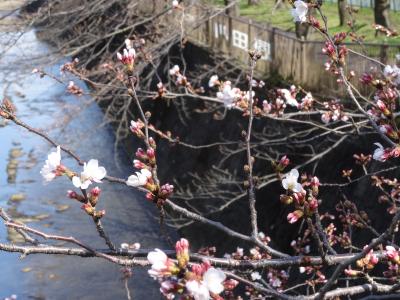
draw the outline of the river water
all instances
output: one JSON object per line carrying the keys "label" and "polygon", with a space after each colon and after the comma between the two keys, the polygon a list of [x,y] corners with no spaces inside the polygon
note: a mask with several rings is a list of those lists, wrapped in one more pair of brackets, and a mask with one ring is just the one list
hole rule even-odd
{"label": "river water", "polygon": [[[17,108],[17,116],[34,127],[41,128],[59,143],[67,145],[85,160],[95,158],[106,168],[109,175],[125,178],[134,171],[127,154],[122,152],[114,153],[114,135],[111,127],[101,126],[104,122],[102,110],[87,97],[76,97],[66,93],[66,87],[47,77],[41,78],[36,74],[31,74],[32,68],[42,68],[60,77],[60,67],[65,60],[57,57],[49,46],[37,39],[34,30],[30,29],[21,35],[14,26],[3,25],[0,34],[0,95],[9,97]],[[92,221],[80,208],[80,204],[65,197],[67,190],[74,187],[66,178],[59,178],[47,185],[43,185],[39,172],[51,147],[42,139],[10,123],[0,123],[0,206],[4,208],[18,220],[47,233],[55,233],[66,236],[73,236],[93,247],[105,248],[104,242],[98,236]],[[19,255],[0,252],[0,300],[12,294],[18,295],[18,299],[126,299],[126,295],[121,277],[120,268],[101,259],[42,255],[30,255],[23,259],[19,259]],[[118,186],[105,183],[99,185],[103,191],[99,205],[99,209],[106,209],[107,214],[103,219],[103,225],[115,244],[140,242],[143,248],[167,247],[162,240],[154,207],[144,200],[144,196],[125,186]],[[144,269],[135,268],[129,286],[133,299],[160,299],[158,285],[149,277]],[[1,223],[0,230],[0,242],[10,242],[13,238]],[[74,170],[80,170],[76,163],[64,154],[63,163]],[[83,83],[76,80],[74,81],[88,92]],[[115,156],[124,167],[117,167]],[[10,41],[14,41],[13,46],[9,47]]]}

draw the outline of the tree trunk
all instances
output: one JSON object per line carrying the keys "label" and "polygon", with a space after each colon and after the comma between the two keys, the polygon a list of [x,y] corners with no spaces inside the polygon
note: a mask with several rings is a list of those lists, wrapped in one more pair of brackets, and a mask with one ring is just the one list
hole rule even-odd
{"label": "tree trunk", "polygon": [[338,0],[338,12],[339,16],[340,26],[344,26],[347,22],[349,18],[348,13],[346,8],[347,4],[347,0]]}
{"label": "tree trunk", "polygon": [[295,28],[296,37],[303,40],[306,40],[307,38],[309,26],[307,23],[303,23],[297,22],[296,21]]}
{"label": "tree trunk", "polygon": [[236,1],[234,0],[224,0],[224,2],[225,6],[232,5],[227,9],[226,13],[231,16],[238,16],[239,14],[239,10],[237,2],[235,4],[231,4]]}
{"label": "tree trunk", "polygon": [[374,11],[375,23],[383,26],[387,28],[390,28],[389,14],[390,4],[389,0],[375,0],[375,6]]}

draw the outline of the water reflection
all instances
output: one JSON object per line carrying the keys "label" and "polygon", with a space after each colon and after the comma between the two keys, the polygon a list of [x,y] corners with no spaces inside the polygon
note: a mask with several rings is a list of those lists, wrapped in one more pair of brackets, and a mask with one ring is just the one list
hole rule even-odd
{"label": "water reflection", "polygon": [[[114,159],[114,136],[111,128],[99,126],[103,121],[103,115],[99,107],[88,99],[74,97],[67,94],[64,86],[47,77],[41,78],[35,74],[31,74],[31,70],[57,58],[48,54],[50,50],[47,45],[39,41],[32,30],[22,34],[11,32],[1,35],[0,53],[7,47],[7,41],[14,40],[16,44],[0,57],[0,93],[10,98],[16,104],[18,117],[33,126],[45,130],[56,140],[68,145],[84,159],[97,158],[110,175],[125,177],[132,172],[131,164],[125,154],[118,152],[118,157],[127,168],[117,169]],[[40,169],[50,148],[43,140],[12,124],[1,122],[0,127],[1,146],[0,151],[0,206],[5,207],[13,217],[43,231],[76,237],[94,247],[105,248],[103,241],[97,238],[97,233],[91,220],[81,210],[79,205],[66,197],[66,191],[73,186],[64,178],[59,178],[50,184],[43,186],[39,174]],[[0,253],[0,299],[15,293],[22,299],[126,299],[122,283],[120,279],[119,267],[99,259],[85,259],[77,257],[29,256],[21,261],[16,254]],[[161,241],[154,209],[143,197],[127,187],[102,184],[103,193],[99,208],[108,211],[103,224],[116,244],[139,242],[144,248],[153,247],[166,247]],[[158,287],[146,274],[145,270],[135,269],[133,277],[130,281],[131,292],[134,299],[160,299]],[[0,225],[0,238],[2,242],[8,240],[17,241],[15,235]],[[55,65],[45,70],[59,76],[59,68],[62,61]],[[62,161],[71,169],[77,169],[75,162],[68,158]],[[75,81],[79,86],[84,87],[82,83]]]}

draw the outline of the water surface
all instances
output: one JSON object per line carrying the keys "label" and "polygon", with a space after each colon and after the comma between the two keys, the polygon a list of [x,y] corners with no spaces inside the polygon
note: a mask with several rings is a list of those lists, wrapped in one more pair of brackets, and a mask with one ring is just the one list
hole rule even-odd
{"label": "water surface", "polygon": [[[60,77],[59,69],[63,62],[48,45],[37,39],[34,30],[30,29],[22,34],[16,31],[16,27],[2,25],[0,36],[0,97],[7,96],[13,101],[17,108],[17,116],[34,127],[41,128],[59,143],[67,145],[85,160],[96,158],[107,170],[109,175],[126,178],[133,170],[127,153],[114,153],[114,135],[111,127],[103,126],[103,114],[99,107],[87,97],[78,98],[67,93],[65,86],[47,77],[41,78],[36,74],[31,74],[32,68],[42,68]],[[105,248],[104,242],[99,238],[92,221],[80,208],[80,204],[66,197],[66,191],[74,186],[65,178],[59,178],[47,185],[43,185],[39,172],[51,147],[42,139],[10,123],[0,123],[0,206],[6,209],[18,219],[26,222],[32,227],[46,232],[75,237],[94,247]],[[0,252],[0,299],[15,293],[19,299],[127,299],[121,278],[120,267],[100,259],[61,256],[31,255],[21,260],[17,254]],[[98,207],[106,210],[107,214],[103,221],[104,226],[115,244],[140,242],[143,248],[166,247],[161,238],[154,207],[145,201],[144,196],[125,186],[104,183],[99,185],[103,191]],[[158,284],[148,277],[146,270],[135,268],[129,284],[133,299],[159,299]],[[79,172],[80,167],[64,154],[62,163]],[[10,237],[2,223],[0,229],[0,242],[8,242]],[[14,194],[24,194],[25,200],[20,201],[9,201]],[[114,158],[116,155],[123,168],[117,168]],[[7,177],[7,167],[9,174],[16,170],[16,176]],[[83,83],[75,80],[75,82],[87,91]],[[14,40],[12,48],[7,46]],[[54,60],[58,63],[49,66]]]}

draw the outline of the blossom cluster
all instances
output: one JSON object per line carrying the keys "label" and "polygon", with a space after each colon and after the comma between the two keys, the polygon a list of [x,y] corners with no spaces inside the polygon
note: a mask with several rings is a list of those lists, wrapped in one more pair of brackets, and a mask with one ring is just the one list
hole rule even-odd
{"label": "blossom cluster", "polygon": [[147,257],[152,266],[148,273],[154,279],[159,281],[161,286],[160,291],[166,299],[173,299],[177,297],[184,299],[190,298],[196,300],[222,299],[219,295],[226,289],[233,289],[236,285],[224,284],[230,282],[226,280],[226,275],[222,270],[212,267],[208,261],[205,261],[200,264],[189,264],[190,255],[189,250],[189,242],[185,239],[180,239],[175,246],[177,263],[167,256],[162,250],[158,249],[149,253]]}
{"label": "blossom cluster", "polygon": [[288,192],[280,196],[281,202],[288,205],[293,203],[295,207],[295,210],[287,215],[288,222],[292,224],[297,222],[301,218],[304,216],[311,216],[315,212],[318,207],[318,201],[316,197],[318,196],[320,183],[318,178],[316,176],[308,178],[304,175],[300,184],[298,181],[299,177],[299,173],[297,169],[292,169],[291,171],[283,176],[282,183],[283,188]]}
{"label": "blossom cluster", "polygon": [[93,182],[100,183],[102,179],[106,176],[106,169],[98,164],[98,160],[92,159],[84,163],[83,170],[80,174],[72,171],[61,163],[61,147],[57,146],[56,150],[49,153],[46,161],[40,172],[43,178],[45,183],[51,182],[53,180],[57,177],[66,176],[71,180],[74,186],[82,191],[82,195],[79,194],[71,190],[68,191],[68,197],[83,203],[82,208],[86,213],[96,219],[102,218],[105,214],[104,210],[97,211],[95,208],[100,196],[101,191],[99,187],[95,187],[88,193],[85,192]]}

